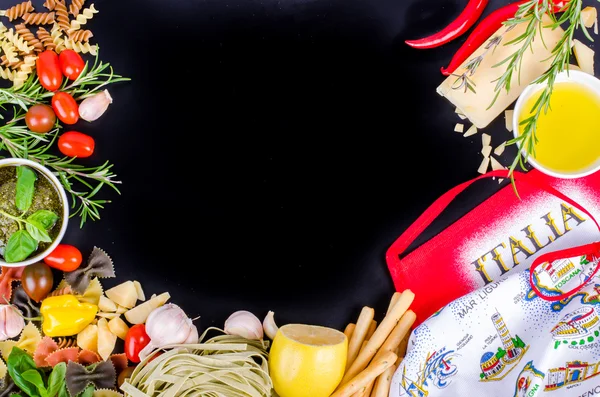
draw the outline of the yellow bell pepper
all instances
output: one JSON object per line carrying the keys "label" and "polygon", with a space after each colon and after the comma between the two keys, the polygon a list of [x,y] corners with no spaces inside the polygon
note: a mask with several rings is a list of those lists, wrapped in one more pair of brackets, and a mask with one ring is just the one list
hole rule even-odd
{"label": "yellow bell pepper", "polygon": [[53,337],[64,336],[70,336],[78,334],[94,320],[98,311],[97,305],[79,302],[74,295],[63,295],[59,296],[45,298],[42,302],[40,310],[43,319],[42,326],[43,333],[47,336]]}

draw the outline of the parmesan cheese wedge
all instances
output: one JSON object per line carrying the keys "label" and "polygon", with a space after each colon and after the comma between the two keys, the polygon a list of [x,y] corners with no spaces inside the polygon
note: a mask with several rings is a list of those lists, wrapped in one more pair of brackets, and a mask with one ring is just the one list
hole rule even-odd
{"label": "parmesan cheese wedge", "polygon": [[494,149],[494,154],[498,156],[502,155],[503,151],[504,152],[506,144],[506,141],[505,141]]}
{"label": "parmesan cheese wedge", "polygon": [[458,123],[455,126],[454,131],[459,133],[463,133],[464,129],[464,124]]}
{"label": "parmesan cheese wedge", "polygon": [[597,10],[596,8],[592,6],[588,6],[581,11],[581,15],[582,21],[585,27],[588,28],[592,28],[596,22],[597,18]]}
{"label": "parmesan cheese wedge", "polygon": [[507,168],[505,167],[492,156],[490,156],[490,158],[492,170],[502,170]]}
{"label": "parmesan cheese wedge", "polygon": [[[487,41],[481,46],[455,71],[454,75],[448,76],[437,89],[438,94],[446,98],[479,129],[484,128],[500,115],[507,107],[515,101],[527,85],[543,74],[550,66],[553,58],[551,52],[563,35],[565,31],[559,27],[554,29],[547,27],[540,30],[541,39],[536,38],[531,47],[523,56],[519,74],[514,72],[509,91],[502,90],[494,104],[490,107],[495,94],[496,80],[504,73],[506,65],[494,66],[504,60],[518,49],[523,43],[504,45],[524,33],[527,23],[522,23],[507,32],[508,26],[501,27],[495,34],[503,34],[502,42],[492,51],[487,52],[476,71],[470,78],[474,85],[476,93],[462,88],[456,89],[457,76],[464,73],[466,64],[472,59],[480,55],[486,51]],[[547,26],[553,25],[551,19],[545,15],[542,25]]]}
{"label": "parmesan cheese wedge", "polygon": [[491,144],[491,136],[485,133],[483,134],[482,135],[482,145],[483,147],[488,146]]}
{"label": "parmesan cheese wedge", "polygon": [[580,41],[575,38],[573,50],[579,66],[583,72],[594,75],[594,56],[595,52]]}
{"label": "parmesan cheese wedge", "polygon": [[464,134],[463,136],[466,137],[468,137],[476,134],[478,131],[477,127],[474,125],[472,125]]}
{"label": "parmesan cheese wedge", "polygon": [[506,129],[510,132],[514,131],[513,130],[513,120],[514,110],[506,110],[505,113],[505,123]]}
{"label": "parmesan cheese wedge", "polygon": [[490,145],[483,147],[481,152],[484,157],[489,157],[492,151],[492,146],[488,146]]}

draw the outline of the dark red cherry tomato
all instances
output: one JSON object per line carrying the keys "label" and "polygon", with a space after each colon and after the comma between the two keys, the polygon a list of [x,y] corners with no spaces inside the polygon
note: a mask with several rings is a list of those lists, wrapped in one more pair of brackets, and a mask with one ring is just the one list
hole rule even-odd
{"label": "dark red cherry tomato", "polygon": [[55,91],[59,89],[62,83],[63,76],[60,65],[58,55],[53,51],[47,50],[40,53],[36,61],[36,65],[37,75],[41,85],[49,91]]}
{"label": "dark red cherry tomato", "polygon": [[58,147],[61,153],[62,153],[66,156],[83,158],[91,156],[93,154],[95,146],[95,141],[91,136],[75,131],[70,131],[62,134],[59,138],[58,143]]}
{"label": "dark red cherry tomato", "polygon": [[77,103],[71,95],[65,92],[58,92],[53,95],[52,100],[52,107],[57,117],[65,124],[74,124],[78,121],[79,117],[79,107]]}
{"label": "dark red cherry tomato", "polygon": [[150,338],[146,333],[144,324],[138,324],[131,327],[127,332],[124,345],[124,349],[127,357],[131,362],[138,363],[141,361],[139,357],[139,353],[144,347],[150,343]]}
{"label": "dark red cherry tomato", "polygon": [[23,288],[29,297],[36,302],[39,302],[46,297],[53,287],[53,274],[49,266],[42,262],[38,262],[28,266],[24,269],[21,277],[21,281]]}
{"label": "dark red cherry tomato", "polygon": [[69,49],[65,49],[60,53],[59,58],[60,67],[62,72],[68,79],[72,80],[76,80],[79,76],[85,66],[85,64],[82,58],[79,54],[74,51]]}
{"label": "dark red cherry tomato", "polygon": [[82,262],[82,254],[76,247],[66,244],[59,244],[49,255],[44,258],[44,262],[49,266],[53,268],[58,269],[64,272],[69,272],[78,268]]}
{"label": "dark red cherry tomato", "polygon": [[56,116],[53,110],[50,106],[43,104],[36,104],[29,108],[25,116],[25,120],[28,127],[32,132],[41,133],[46,133],[50,131],[54,126],[56,122]]}

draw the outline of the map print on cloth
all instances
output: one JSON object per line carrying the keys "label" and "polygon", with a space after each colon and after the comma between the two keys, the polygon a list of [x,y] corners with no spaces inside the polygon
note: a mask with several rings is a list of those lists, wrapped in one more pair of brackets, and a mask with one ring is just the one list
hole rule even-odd
{"label": "map print on cloth", "polygon": [[543,387],[542,384],[545,374],[535,368],[532,361],[529,361],[521,371],[517,378],[518,379],[515,388],[514,397],[526,397],[532,395]]}
{"label": "map print on cloth", "polygon": [[490,317],[502,342],[502,347],[498,347],[497,352],[485,352],[481,358],[481,366],[482,372],[480,375],[481,381],[494,381],[502,379],[516,366],[527,351],[529,347],[528,348],[518,335],[514,339],[511,335],[501,315],[497,312]]}
{"label": "map print on cloth", "polygon": [[450,378],[457,374],[458,370],[457,366],[453,364],[453,359],[459,355],[452,350],[447,350],[443,348],[438,351],[428,354],[421,371],[417,374],[417,377],[413,380],[407,377],[405,371],[402,376],[401,387],[406,395],[416,397],[423,397],[428,395],[428,386],[433,385],[439,389],[447,387],[451,382]]}

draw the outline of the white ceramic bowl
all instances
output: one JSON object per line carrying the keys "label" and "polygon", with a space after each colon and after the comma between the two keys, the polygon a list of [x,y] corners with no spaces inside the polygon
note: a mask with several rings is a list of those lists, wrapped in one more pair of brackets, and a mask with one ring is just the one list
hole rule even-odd
{"label": "white ceramic bowl", "polygon": [[40,261],[51,252],[52,252],[61,241],[65,233],[67,227],[69,216],[69,209],[66,192],[57,177],[47,168],[33,161],[19,158],[6,158],[4,159],[0,159],[0,167],[7,166],[15,166],[24,165],[32,168],[49,179],[54,186],[62,202],[62,225],[57,236],[52,243],[47,249],[32,257],[20,262],[7,263],[0,257],[0,265],[7,267],[15,267],[26,266]]}
{"label": "white ceramic bowl", "polygon": [[[558,74],[555,82],[571,82],[580,84],[595,92],[600,99],[600,80],[593,76],[584,72],[575,70],[564,71]],[[583,170],[572,173],[561,173],[548,169],[536,162],[532,156],[528,156],[527,160],[533,167],[546,174],[555,177],[569,179],[584,177],[600,170],[600,159],[594,164]],[[523,109],[523,107],[530,97],[536,93],[541,89],[545,87],[545,84],[531,84],[522,92],[517,101],[514,109],[513,120],[513,133],[516,139],[519,135],[519,117]],[[520,148],[525,155],[526,153],[525,149]],[[569,134],[566,130],[564,134]]]}

